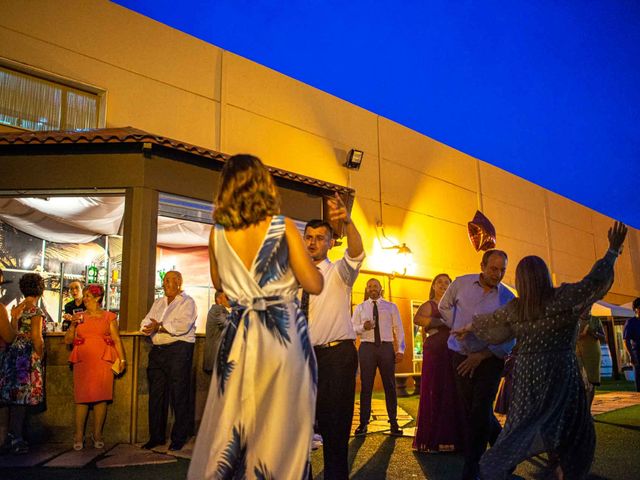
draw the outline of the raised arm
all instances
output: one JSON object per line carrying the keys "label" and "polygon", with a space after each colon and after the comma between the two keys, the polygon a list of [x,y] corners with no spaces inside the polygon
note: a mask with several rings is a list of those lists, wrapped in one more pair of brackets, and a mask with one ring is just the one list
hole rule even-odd
{"label": "raised arm", "polygon": [[302,238],[293,221],[289,218],[285,218],[285,234],[289,251],[289,256],[290,262],[294,275],[304,290],[310,294],[317,295],[321,293],[324,285],[324,278],[320,272],[313,263],[304,245]]}
{"label": "raised arm", "polygon": [[211,279],[214,286],[216,290],[222,290],[221,280],[219,274],[214,248],[215,244],[215,226],[213,226],[210,233],[209,242],[209,253],[210,273]]}
{"label": "raised arm", "polygon": [[608,292],[612,285],[614,280],[614,265],[627,234],[627,227],[623,224],[616,221],[612,227],[608,230],[609,248],[604,257],[596,262],[589,273],[579,282],[571,284],[565,284],[558,288],[558,292],[556,298],[559,307],[581,311],[589,305],[602,298]]}
{"label": "raised arm", "polygon": [[360,234],[351,218],[349,213],[340,195],[336,192],[335,196],[328,200],[329,212],[329,217],[332,222],[337,221],[342,221],[345,226],[347,242],[347,249],[349,257],[356,258],[360,256],[364,251],[362,239]]}

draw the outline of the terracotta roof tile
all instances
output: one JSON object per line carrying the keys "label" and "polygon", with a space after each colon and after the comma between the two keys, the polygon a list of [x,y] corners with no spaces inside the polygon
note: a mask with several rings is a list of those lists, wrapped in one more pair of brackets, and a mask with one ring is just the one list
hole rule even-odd
{"label": "terracotta roof tile", "polygon": [[[0,149],[4,146],[74,144],[102,144],[149,143],[175,150],[189,153],[223,162],[229,159],[228,155],[209,149],[154,134],[132,127],[93,129],[81,131],[47,131],[20,133],[0,134]],[[345,193],[351,196],[355,193],[353,189],[316,179],[273,167],[268,167],[272,174],[277,177],[324,189]]]}

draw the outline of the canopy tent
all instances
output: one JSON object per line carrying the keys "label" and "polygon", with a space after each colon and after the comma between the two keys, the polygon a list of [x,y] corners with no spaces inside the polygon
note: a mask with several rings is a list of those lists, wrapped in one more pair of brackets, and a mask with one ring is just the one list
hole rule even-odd
{"label": "canopy tent", "polygon": [[[0,220],[25,233],[49,242],[81,244],[91,242],[103,235],[121,235],[124,210],[124,196],[103,196],[101,197],[61,197],[39,198],[0,198]],[[187,220],[158,216],[158,228],[157,245],[162,246],[180,248],[207,246],[211,225]]]}
{"label": "canopy tent", "polygon": [[61,243],[88,243],[103,235],[115,235],[119,233],[124,212],[124,198],[120,196],[106,197],[60,197],[38,198],[0,198],[0,220],[27,234],[50,242]]}

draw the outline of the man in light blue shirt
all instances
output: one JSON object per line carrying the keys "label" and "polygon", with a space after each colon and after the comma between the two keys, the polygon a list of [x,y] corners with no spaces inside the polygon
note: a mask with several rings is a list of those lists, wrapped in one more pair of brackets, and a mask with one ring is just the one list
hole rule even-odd
{"label": "man in light blue shirt", "polygon": [[[460,340],[453,335],[449,337],[448,346],[451,351],[458,392],[464,404],[467,418],[467,439],[465,451],[465,464],[462,479],[477,479],[480,459],[488,443],[493,444],[502,429],[493,412],[493,403],[497,392],[504,363],[503,359],[511,351],[515,342],[509,341],[499,345],[488,345],[470,333]],[[444,323],[453,330],[457,330],[471,323],[475,314],[491,313],[515,297],[501,282],[505,274],[508,260],[506,253],[500,250],[489,250],[483,255],[480,274],[474,274],[457,277],[448,288],[439,304],[439,309]]]}

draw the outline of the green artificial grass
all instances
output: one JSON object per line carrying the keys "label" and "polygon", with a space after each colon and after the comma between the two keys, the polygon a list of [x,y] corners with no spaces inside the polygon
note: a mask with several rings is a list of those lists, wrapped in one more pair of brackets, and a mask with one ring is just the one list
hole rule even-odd
{"label": "green artificial grass", "polygon": [[616,380],[612,378],[602,378],[601,385],[596,388],[596,395],[600,393],[605,393],[615,391],[621,392],[622,391],[635,391],[635,383],[631,381],[627,381],[622,376],[620,380]]}
{"label": "green artificial grass", "polygon": [[[399,479],[424,478],[431,480],[452,480],[460,477],[463,461],[459,454],[430,454],[413,452],[411,438],[397,438],[376,432],[363,438],[350,439],[349,460],[351,467],[351,480]],[[638,480],[640,476],[640,405],[596,416],[595,424],[597,437],[595,460],[588,480]],[[172,480],[185,479],[189,460],[179,459],[177,463],[162,465],[151,465],[136,467],[97,469],[93,464],[82,469],[32,468],[0,469],[0,479],[5,480],[88,480],[156,480],[161,479]],[[519,466],[516,472],[521,478],[532,479],[539,477],[540,458]],[[418,408],[419,396],[398,398],[399,405],[415,418]],[[317,480],[322,479],[322,449],[312,452],[313,477]],[[374,392],[374,397],[382,399],[384,394]]]}

